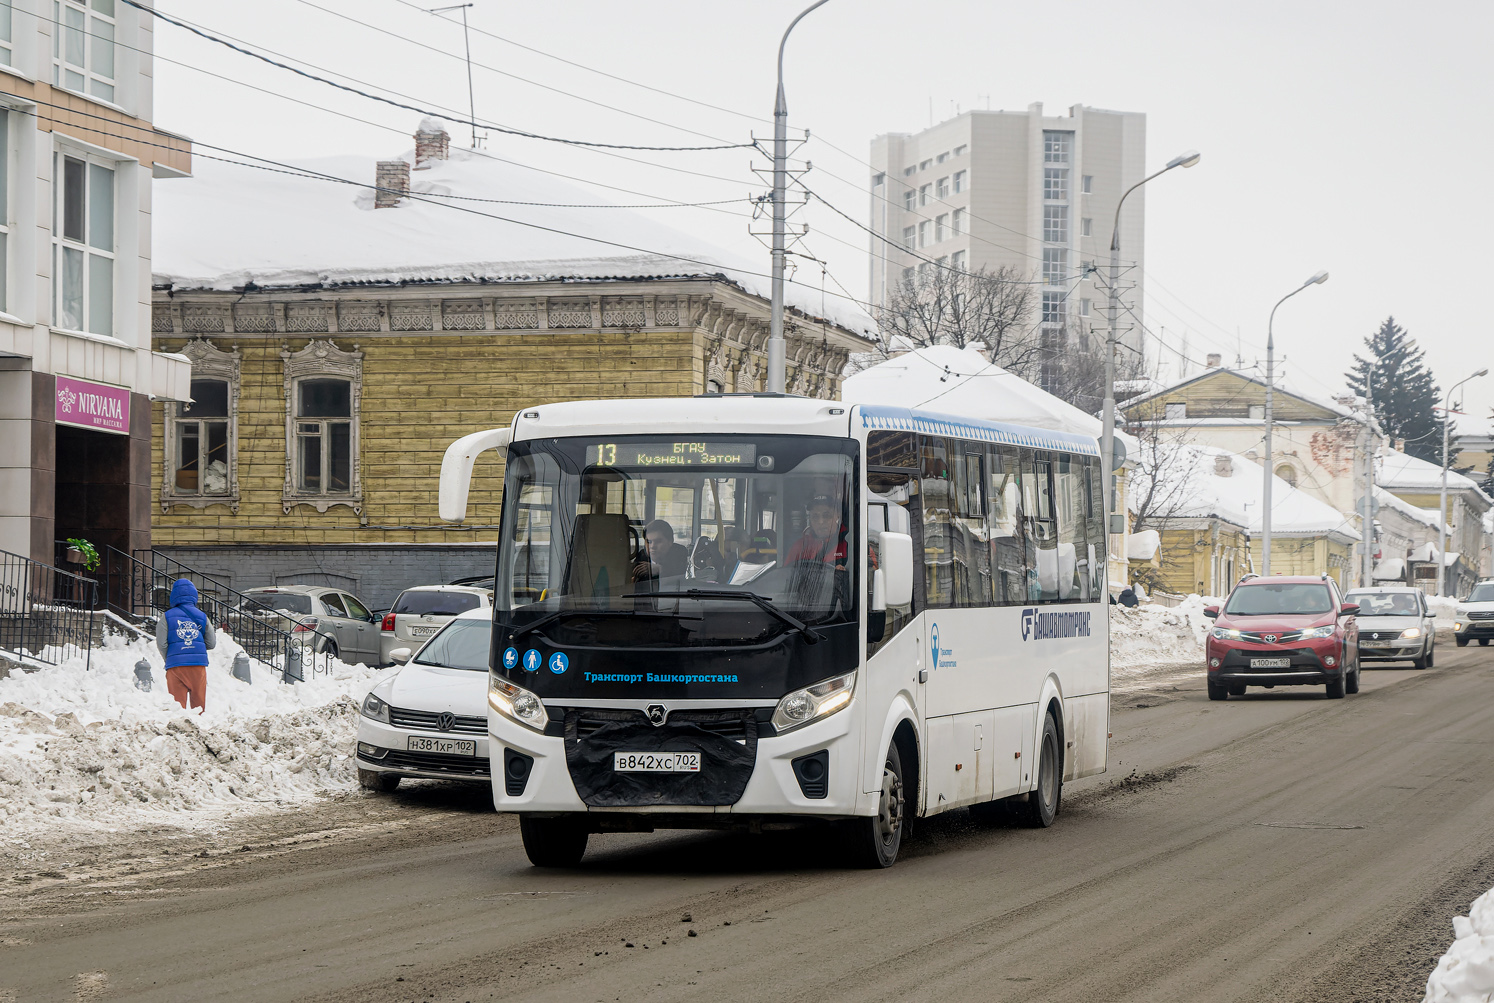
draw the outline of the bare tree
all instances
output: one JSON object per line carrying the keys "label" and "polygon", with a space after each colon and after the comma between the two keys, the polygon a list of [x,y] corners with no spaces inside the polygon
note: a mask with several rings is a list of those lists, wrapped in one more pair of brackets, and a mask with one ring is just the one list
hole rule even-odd
{"label": "bare tree", "polygon": [[946,345],[962,348],[979,345],[997,365],[1022,373],[1037,366],[1042,352],[1028,324],[1035,298],[1029,277],[1013,266],[969,271],[925,263],[891,290],[888,302],[876,312],[880,333],[873,363],[892,354],[896,349]]}

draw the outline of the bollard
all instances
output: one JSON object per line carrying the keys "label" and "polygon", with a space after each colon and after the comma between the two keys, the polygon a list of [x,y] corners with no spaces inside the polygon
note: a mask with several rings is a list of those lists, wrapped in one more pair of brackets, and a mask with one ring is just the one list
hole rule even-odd
{"label": "bollard", "polygon": [[247,683],[252,683],[251,674],[250,660],[245,652],[241,651],[235,655],[232,665],[231,673],[233,677]]}
{"label": "bollard", "polygon": [[286,654],[285,665],[282,676],[282,682],[293,684],[297,682],[304,682],[304,676],[302,668],[302,647],[298,644],[292,644],[288,649]]}
{"label": "bollard", "polygon": [[134,666],[135,679],[134,684],[137,689],[147,692],[152,690],[152,677],[150,665],[146,659],[142,658]]}

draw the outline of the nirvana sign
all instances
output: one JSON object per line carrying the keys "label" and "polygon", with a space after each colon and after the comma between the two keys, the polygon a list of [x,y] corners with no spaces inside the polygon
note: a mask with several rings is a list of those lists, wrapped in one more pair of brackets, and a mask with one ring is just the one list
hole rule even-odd
{"label": "nirvana sign", "polygon": [[130,392],[126,389],[98,384],[69,377],[57,376],[56,384],[55,419],[57,423],[120,434],[129,434]]}

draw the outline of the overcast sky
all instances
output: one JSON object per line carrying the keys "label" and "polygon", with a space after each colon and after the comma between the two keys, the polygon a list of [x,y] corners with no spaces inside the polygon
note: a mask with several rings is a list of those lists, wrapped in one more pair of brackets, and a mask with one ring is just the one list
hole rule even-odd
{"label": "overcast sky", "polygon": [[[1037,100],[1053,115],[1077,103],[1147,114],[1149,163],[1155,168],[1188,147],[1204,153],[1199,167],[1170,174],[1148,186],[1145,317],[1154,334],[1198,359],[1211,350],[1263,359],[1266,321],[1273,302],[1321,268],[1333,277],[1281,307],[1275,331],[1287,381],[1317,395],[1340,391],[1349,355],[1391,314],[1421,343],[1443,388],[1494,361],[1494,340],[1479,312],[1491,260],[1489,201],[1478,196],[1477,166],[1494,160],[1487,119],[1494,94],[1487,58],[1494,6],[1488,3],[1262,2],[1247,4],[1052,2],[832,0],[802,21],[789,42],[785,75],[792,125],[814,136],[799,152],[815,165],[806,183],[857,220],[867,220],[867,143],[879,132],[918,130],[970,107],[1020,109]],[[775,49],[783,29],[808,0],[725,3],[708,0],[558,0],[525,4],[476,0],[469,14],[479,120],[561,136],[642,145],[687,145],[770,135]],[[389,158],[407,149],[418,115],[297,78],[158,22],[155,122],[197,140],[277,159],[355,152]],[[161,11],[337,74],[377,85],[420,107],[467,109],[461,28],[400,0],[157,0]],[[656,198],[699,202],[748,197],[765,189],[749,168],[767,163],[749,150],[615,155],[491,133],[484,148],[515,161]],[[810,206],[808,251],[828,263],[827,289],[867,295],[867,238],[824,206]],[[747,231],[746,202],[726,207],[647,210],[716,244],[769,259]],[[1468,384],[1463,430],[1486,429],[1494,394],[1494,375]],[[623,78],[612,79],[527,50],[521,45]],[[818,285],[820,266],[804,262],[799,279]],[[598,188],[608,201],[638,201],[639,195]],[[465,127],[453,127],[453,143],[470,143]]]}

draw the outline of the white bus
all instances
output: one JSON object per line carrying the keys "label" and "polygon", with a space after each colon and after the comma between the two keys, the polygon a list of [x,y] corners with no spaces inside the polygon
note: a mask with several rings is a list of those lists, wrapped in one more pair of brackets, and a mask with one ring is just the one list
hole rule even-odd
{"label": "white bus", "polygon": [[738,827],[753,830],[828,821],[841,827],[851,859],[866,866],[891,866],[911,818],[963,807],[1047,827],[1059,811],[1062,781],[1102,772],[1107,761],[1109,665],[1104,523],[1097,442],[1089,437],[910,410],[771,395],[714,395],[701,398],[559,403],[522,411],[510,427],[469,435],[449,448],[441,473],[441,515],[450,522],[463,519],[474,458],[486,448],[506,450],[489,696],[495,808],[519,814],[525,851],[536,866],[568,866],[580,861],[592,832]]}

